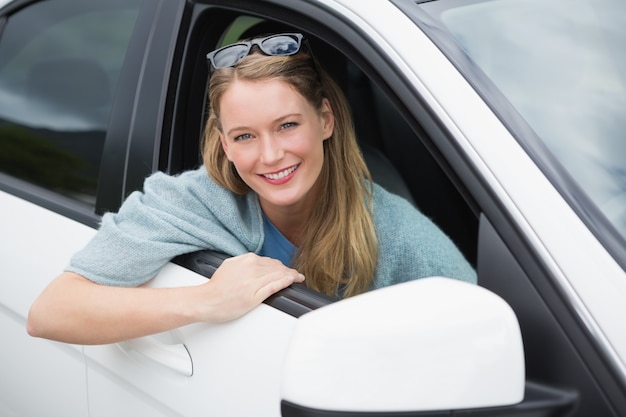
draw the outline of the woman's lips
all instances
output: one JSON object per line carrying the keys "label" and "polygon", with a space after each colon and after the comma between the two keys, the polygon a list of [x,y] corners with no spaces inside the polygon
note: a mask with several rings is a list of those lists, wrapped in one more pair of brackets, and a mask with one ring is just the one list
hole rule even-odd
{"label": "woman's lips", "polygon": [[292,166],[283,170],[278,171],[271,173],[263,174],[259,175],[273,184],[281,184],[286,182],[292,177],[294,173],[298,168],[299,164]]}

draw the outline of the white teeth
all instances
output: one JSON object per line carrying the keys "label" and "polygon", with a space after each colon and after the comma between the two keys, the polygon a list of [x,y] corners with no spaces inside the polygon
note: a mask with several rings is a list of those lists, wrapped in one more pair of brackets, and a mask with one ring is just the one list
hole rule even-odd
{"label": "white teeth", "polygon": [[294,166],[278,173],[268,174],[263,174],[263,176],[269,179],[273,180],[277,180],[281,179],[290,174],[298,167]]}

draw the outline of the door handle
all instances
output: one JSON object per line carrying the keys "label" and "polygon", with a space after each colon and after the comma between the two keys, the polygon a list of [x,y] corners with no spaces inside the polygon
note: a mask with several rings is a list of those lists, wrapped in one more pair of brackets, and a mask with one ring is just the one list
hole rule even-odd
{"label": "door handle", "polygon": [[159,341],[152,337],[143,337],[135,339],[131,339],[120,344],[124,350],[133,351],[143,356],[148,359],[185,376],[189,377],[193,375],[193,363],[187,347],[183,344],[166,344]]}

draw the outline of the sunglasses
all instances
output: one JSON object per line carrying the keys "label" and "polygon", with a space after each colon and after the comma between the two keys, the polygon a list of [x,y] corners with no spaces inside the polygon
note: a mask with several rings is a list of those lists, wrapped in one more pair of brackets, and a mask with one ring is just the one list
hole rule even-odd
{"label": "sunglasses", "polygon": [[288,56],[296,54],[300,51],[304,36],[300,33],[285,33],[271,35],[263,38],[259,38],[248,41],[231,44],[215,50],[207,54],[207,59],[215,69],[235,66],[239,61],[248,55],[254,45],[258,46],[261,52],[269,56]]}

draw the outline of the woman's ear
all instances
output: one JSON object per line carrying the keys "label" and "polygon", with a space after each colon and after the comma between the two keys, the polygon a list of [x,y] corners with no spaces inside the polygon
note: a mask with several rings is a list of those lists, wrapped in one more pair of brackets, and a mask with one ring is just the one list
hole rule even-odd
{"label": "woman's ear", "polygon": [[334,116],[328,99],[324,98],[323,101],[321,110],[322,126],[323,136],[323,140],[329,139],[332,135],[334,130]]}
{"label": "woman's ear", "polygon": [[219,135],[219,136],[222,148],[223,149],[226,156],[229,161],[232,161],[229,156],[228,144],[226,139],[222,132],[220,130]]}

